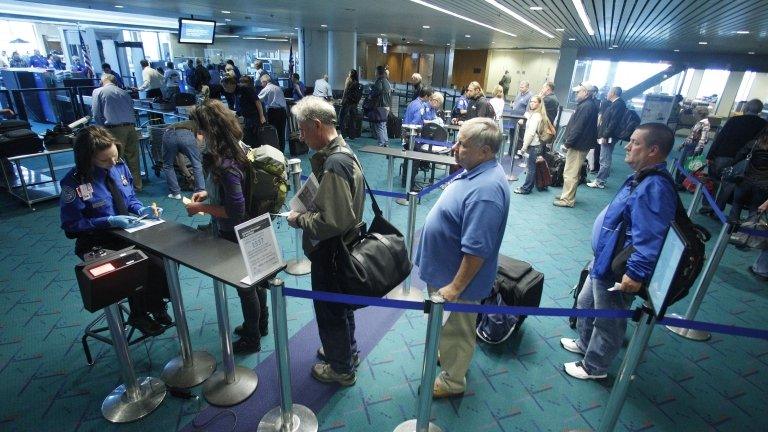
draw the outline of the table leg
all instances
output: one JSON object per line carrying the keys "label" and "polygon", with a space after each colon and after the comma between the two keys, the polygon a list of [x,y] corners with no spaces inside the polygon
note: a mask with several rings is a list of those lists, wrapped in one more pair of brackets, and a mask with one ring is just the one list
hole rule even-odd
{"label": "table leg", "polygon": [[188,327],[178,275],[178,264],[167,258],[163,258],[164,265],[175,321],[176,329],[180,345],[180,355],[170,360],[164,367],[161,377],[170,387],[187,388],[200,384],[213,374],[216,367],[216,360],[211,354],[205,351],[192,351]]}
{"label": "table leg", "polygon": [[258,378],[253,370],[240,366],[235,366],[231,337],[227,303],[224,283],[214,279],[214,291],[223,357],[222,360],[224,371],[218,371],[205,382],[203,390],[204,397],[210,404],[220,406],[230,406],[238,404],[249,397],[255,390],[258,384]]}
{"label": "table leg", "polygon": [[[20,160],[15,160],[14,162],[21,184],[21,188],[23,192],[24,196],[24,200],[28,205],[30,209],[34,210],[31,201],[29,197],[29,193],[20,162]],[[32,172],[29,169],[28,172]]]}

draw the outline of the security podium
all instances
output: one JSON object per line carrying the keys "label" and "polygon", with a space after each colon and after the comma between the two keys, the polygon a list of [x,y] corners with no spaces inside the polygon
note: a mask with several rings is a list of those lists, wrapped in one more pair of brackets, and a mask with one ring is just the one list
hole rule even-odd
{"label": "security podium", "polygon": [[129,351],[118,302],[136,293],[146,283],[149,257],[143,252],[132,247],[115,252],[100,251],[86,255],[84,262],[75,266],[75,270],[85,309],[92,312],[104,309],[117,359],[119,363],[124,382],[110,393],[102,404],[102,414],[109,422],[122,423],[138,420],[153,411],[164,400],[166,393],[166,386],[162,380],[152,377],[136,377]]}

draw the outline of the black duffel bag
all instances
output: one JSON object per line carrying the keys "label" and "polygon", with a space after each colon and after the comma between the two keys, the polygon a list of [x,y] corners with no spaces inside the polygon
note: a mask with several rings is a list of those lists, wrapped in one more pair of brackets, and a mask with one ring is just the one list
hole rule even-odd
{"label": "black duffel bag", "polygon": [[6,158],[23,155],[38,153],[44,151],[43,141],[36,133],[30,130],[19,129],[9,131],[0,136],[0,157]]}
{"label": "black duffel bag", "polygon": [[332,264],[332,270],[344,294],[377,297],[382,297],[401,283],[410,275],[412,268],[404,238],[400,231],[385,219],[367,182],[364,177],[364,182],[372,202],[374,217],[368,229],[355,227],[361,231],[353,241],[346,243],[339,238],[339,244],[334,254]]}
{"label": "black duffel bag", "polygon": [[26,121],[18,119],[10,119],[6,120],[0,120],[0,135],[4,134],[9,131],[23,129],[31,129],[30,123]]}

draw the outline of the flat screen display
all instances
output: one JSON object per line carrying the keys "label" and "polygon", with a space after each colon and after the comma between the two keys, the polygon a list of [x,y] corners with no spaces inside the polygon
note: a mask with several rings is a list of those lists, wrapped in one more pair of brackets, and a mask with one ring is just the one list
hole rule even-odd
{"label": "flat screen display", "polygon": [[673,225],[668,231],[657,262],[655,269],[648,286],[649,299],[657,317],[661,319],[666,308],[665,301],[673,278],[680,263],[685,246],[684,241]]}
{"label": "flat screen display", "polygon": [[216,25],[215,21],[202,20],[179,18],[179,43],[204,44],[213,44],[214,40],[215,30]]}

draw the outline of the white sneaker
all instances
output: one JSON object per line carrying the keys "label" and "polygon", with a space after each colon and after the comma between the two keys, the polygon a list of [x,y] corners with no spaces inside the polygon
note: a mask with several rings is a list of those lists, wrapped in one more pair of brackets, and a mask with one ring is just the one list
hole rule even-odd
{"label": "white sneaker", "polygon": [[561,346],[566,350],[570,352],[583,355],[584,353],[579,347],[577,343],[576,339],[566,338],[561,338],[560,341]]}
{"label": "white sneaker", "polygon": [[605,187],[605,185],[601,183],[599,183],[595,180],[586,184],[588,187],[593,188],[604,189]]}
{"label": "white sneaker", "polygon": [[584,380],[593,379],[602,379],[607,378],[607,374],[591,375],[585,370],[581,361],[566,363],[564,365],[565,372],[569,375],[575,378]]}
{"label": "white sneaker", "polygon": [[169,194],[168,193],[167,197],[172,199],[176,199],[178,200],[182,198],[181,194],[171,194],[173,193]]}

